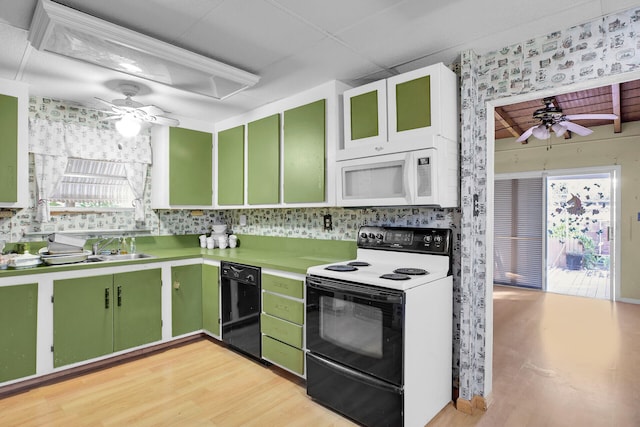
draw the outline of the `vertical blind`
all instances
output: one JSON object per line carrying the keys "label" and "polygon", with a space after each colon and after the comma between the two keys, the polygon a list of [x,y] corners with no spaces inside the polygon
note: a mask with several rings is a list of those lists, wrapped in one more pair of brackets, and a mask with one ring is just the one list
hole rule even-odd
{"label": "vertical blind", "polygon": [[494,245],[494,283],[542,289],[544,228],[543,215],[543,177],[535,178],[495,180]]}

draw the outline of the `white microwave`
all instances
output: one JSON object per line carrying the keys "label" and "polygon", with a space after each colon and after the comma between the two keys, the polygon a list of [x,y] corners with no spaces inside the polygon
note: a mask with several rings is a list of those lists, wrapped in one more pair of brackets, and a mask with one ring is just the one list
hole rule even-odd
{"label": "white microwave", "polygon": [[458,144],[451,141],[445,143],[429,148],[408,152],[368,157],[337,162],[338,170],[338,190],[337,198],[338,206],[394,206],[413,205],[447,207],[459,207],[458,152]]}

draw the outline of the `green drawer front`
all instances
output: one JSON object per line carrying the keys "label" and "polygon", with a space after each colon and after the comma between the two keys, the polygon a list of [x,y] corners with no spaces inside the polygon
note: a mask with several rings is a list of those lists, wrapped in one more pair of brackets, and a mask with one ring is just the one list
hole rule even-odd
{"label": "green drawer front", "polygon": [[278,340],[298,348],[302,348],[302,326],[285,321],[263,313],[261,316],[261,332]]}
{"label": "green drawer front", "polygon": [[262,276],[262,288],[269,291],[293,297],[302,299],[304,291],[303,282],[299,280],[264,274]]}
{"label": "green drawer front", "polygon": [[267,359],[288,369],[301,375],[304,375],[304,353],[302,350],[295,348],[263,335],[262,338],[262,356]]}
{"label": "green drawer front", "polygon": [[304,322],[304,307],[303,303],[275,295],[268,292],[263,292],[263,311],[278,318],[286,320],[302,325]]}

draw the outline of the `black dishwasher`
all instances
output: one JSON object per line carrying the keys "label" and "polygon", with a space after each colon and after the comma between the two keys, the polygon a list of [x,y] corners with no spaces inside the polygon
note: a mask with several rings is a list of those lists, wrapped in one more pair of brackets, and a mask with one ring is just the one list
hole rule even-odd
{"label": "black dishwasher", "polygon": [[250,356],[261,359],[261,334],[260,327],[261,295],[261,268],[226,262],[221,262],[222,312],[222,340],[230,346]]}

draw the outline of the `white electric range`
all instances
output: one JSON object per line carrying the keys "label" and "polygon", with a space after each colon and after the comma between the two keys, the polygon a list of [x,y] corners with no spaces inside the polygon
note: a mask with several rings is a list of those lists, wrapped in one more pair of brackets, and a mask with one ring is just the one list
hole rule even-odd
{"label": "white electric range", "polygon": [[386,425],[425,426],[452,398],[453,279],[451,273],[452,231],[448,229],[401,227],[380,227],[364,226],[358,231],[356,260],[315,266],[307,269],[305,322],[307,394],[320,403],[364,425],[371,426]]}

